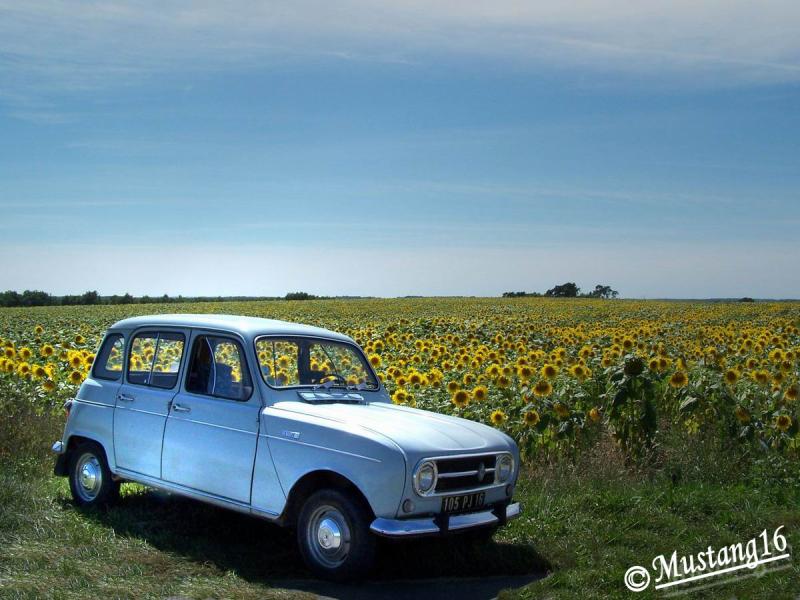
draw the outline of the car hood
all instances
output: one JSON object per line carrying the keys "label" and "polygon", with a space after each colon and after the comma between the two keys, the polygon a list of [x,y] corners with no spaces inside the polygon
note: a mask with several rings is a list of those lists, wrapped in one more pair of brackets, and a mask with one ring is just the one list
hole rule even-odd
{"label": "car hood", "polygon": [[424,456],[458,454],[474,452],[514,450],[514,443],[508,436],[491,427],[472,421],[460,418],[384,402],[375,402],[363,404],[336,403],[332,404],[315,404],[297,401],[276,402],[274,408],[325,419],[365,429],[390,439],[412,458]]}

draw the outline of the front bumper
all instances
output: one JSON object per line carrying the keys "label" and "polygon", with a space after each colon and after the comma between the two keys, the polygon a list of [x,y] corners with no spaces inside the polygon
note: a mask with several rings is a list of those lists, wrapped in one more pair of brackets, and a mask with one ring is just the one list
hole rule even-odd
{"label": "front bumper", "polygon": [[504,524],[508,521],[521,516],[521,505],[515,502],[498,509],[492,509],[479,512],[456,515],[445,515],[416,519],[394,519],[378,518],[373,521],[370,527],[372,532],[383,537],[398,538],[408,538],[462,531],[477,528]]}

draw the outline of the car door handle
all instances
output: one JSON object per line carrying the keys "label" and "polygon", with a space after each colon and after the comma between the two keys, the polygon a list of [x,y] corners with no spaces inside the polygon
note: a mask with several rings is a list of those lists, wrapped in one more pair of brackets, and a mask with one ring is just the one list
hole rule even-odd
{"label": "car door handle", "polygon": [[120,401],[127,402],[131,402],[135,400],[135,397],[131,395],[122,393],[117,395],[117,400]]}
{"label": "car door handle", "polygon": [[191,411],[190,407],[179,404],[173,404],[173,410],[177,412],[189,412]]}

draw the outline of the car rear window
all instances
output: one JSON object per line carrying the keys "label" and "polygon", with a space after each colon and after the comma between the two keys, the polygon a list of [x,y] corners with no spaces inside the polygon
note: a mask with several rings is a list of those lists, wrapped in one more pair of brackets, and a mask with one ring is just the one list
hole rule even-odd
{"label": "car rear window", "polygon": [[124,337],[120,334],[108,334],[103,342],[94,362],[92,374],[94,378],[115,381],[120,379],[122,374],[124,354]]}

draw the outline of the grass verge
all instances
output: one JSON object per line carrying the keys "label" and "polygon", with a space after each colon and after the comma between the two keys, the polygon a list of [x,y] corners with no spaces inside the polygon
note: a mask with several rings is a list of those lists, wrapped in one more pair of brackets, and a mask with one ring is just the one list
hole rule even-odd
{"label": "grass verge", "polygon": [[[800,476],[796,464],[774,456],[752,456],[736,446],[720,447],[699,440],[692,446],[667,445],[649,468],[625,466],[616,450],[601,444],[576,463],[565,461],[528,465],[522,474],[517,495],[525,507],[524,516],[499,533],[495,543],[474,547],[458,539],[384,545],[374,577],[378,580],[441,577],[462,577],[549,572],[549,576],[525,588],[504,592],[504,598],[589,598],[634,597],[623,585],[624,572],[632,565],[648,565],[658,554],[689,554],[746,540],[782,525],[791,546],[797,546],[800,523]],[[307,578],[292,533],[256,519],[131,485],[124,486],[121,504],[107,510],[80,511],[70,502],[67,481],[50,476],[51,459],[44,454],[18,461],[12,451],[0,463],[0,596],[14,598],[83,598],[88,596],[122,598],[279,598],[303,595],[282,588],[282,580]],[[690,597],[797,598],[800,587],[800,570],[794,557],[785,570],[739,578],[717,587],[692,592]],[[38,430],[43,437],[59,427],[42,422]],[[651,587],[636,598],[665,596]]]}

